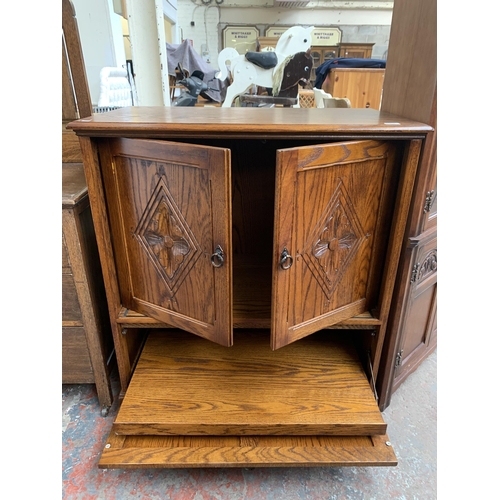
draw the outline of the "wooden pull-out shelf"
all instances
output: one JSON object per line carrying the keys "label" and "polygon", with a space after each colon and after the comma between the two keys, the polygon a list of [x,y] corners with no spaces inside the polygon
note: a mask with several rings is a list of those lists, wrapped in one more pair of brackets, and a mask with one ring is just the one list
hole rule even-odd
{"label": "wooden pull-out shelf", "polygon": [[393,449],[386,436],[250,436],[246,437],[230,436],[124,436],[116,435],[113,430],[106,443],[110,446],[104,450],[99,463],[100,468],[175,468],[244,467],[364,466],[396,466],[397,462]]}
{"label": "wooden pull-out shelf", "polygon": [[387,444],[386,427],[356,352],[347,335],[331,331],[322,331],[275,351],[270,350],[269,330],[239,330],[235,332],[234,347],[226,348],[183,331],[173,330],[155,330],[150,333],[126,393],[99,465],[103,468],[119,467],[178,467],[346,465],[396,465],[393,449]]}

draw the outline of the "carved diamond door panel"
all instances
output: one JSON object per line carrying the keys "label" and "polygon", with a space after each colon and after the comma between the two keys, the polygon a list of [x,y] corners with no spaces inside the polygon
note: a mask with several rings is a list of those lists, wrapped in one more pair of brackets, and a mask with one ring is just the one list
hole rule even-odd
{"label": "carved diamond door panel", "polygon": [[390,143],[374,141],[358,141],[289,149],[278,151],[276,192],[272,327],[272,343],[274,350],[321,329],[366,311],[377,305],[377,293],[381,277],[383,249],[387,242],[388,226],[395,182],[394,170],[397,148]]}
{"label": "carved diamond door panel", "polygon": [[230,150],[161,141],[118,139],[109,141],[104,150],[104,164],[113,167],[104,169],[104,179],[108,196],[115,198],[109,206],[118,207],[110,216],[114,238],[122,306],[152,317],[157,320],[186,330],[223,345],[232,345],[232,337],[230,203]]}

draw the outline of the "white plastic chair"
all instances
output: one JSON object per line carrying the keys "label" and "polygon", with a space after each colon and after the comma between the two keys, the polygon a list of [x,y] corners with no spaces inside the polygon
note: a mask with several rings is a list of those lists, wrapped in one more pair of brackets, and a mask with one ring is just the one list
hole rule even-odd
{"label": "white plastic chair", "polygon": [[316,105],[316,108],[324,108],[324,98],[332,98],[332,96],[328,93],[326,93],[323,89],[313,88],[315,101]]}

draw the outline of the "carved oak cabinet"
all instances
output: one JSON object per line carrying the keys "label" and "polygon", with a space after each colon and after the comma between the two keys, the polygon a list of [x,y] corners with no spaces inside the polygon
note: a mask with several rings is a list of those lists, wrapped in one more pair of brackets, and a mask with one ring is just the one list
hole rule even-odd
{"label": "carved oak cabinet", "polygon": [[396,465],[396,460],[377,401],[375,386],[399,257],[421,146],[431,128],[424,124],[366,109],[327,109],[131,107],[70,123],[80,140],[114,336],[123,400],[99,464],[102,468],[346,465]]}
{"label": "carved oak cabinet", "polygon": [[388,406],[393,393],[409,375],[416,370],[437,345],[437,222],[438,216],[437,185],[437,0],[416,0],[411,2],[399,2],[394,6],[382,105],[381,110],[430,124],[435,130],[428,135],[422,152],[419,170],[417,175],[396,283],[392,310],[389,316],[387,335],[382,354],[381,361],[385,368],[377,380],[379,405],[382,409]]}

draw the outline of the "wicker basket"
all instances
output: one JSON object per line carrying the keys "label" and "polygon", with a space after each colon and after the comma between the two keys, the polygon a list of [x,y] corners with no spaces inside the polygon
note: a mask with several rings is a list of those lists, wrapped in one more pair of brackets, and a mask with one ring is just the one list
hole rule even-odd
{"label": "wicker basket", "polygon": [[312,108],[316,107],[314,95],[314,91],[312,90],[299,90],[299,104],[301,108]]}

